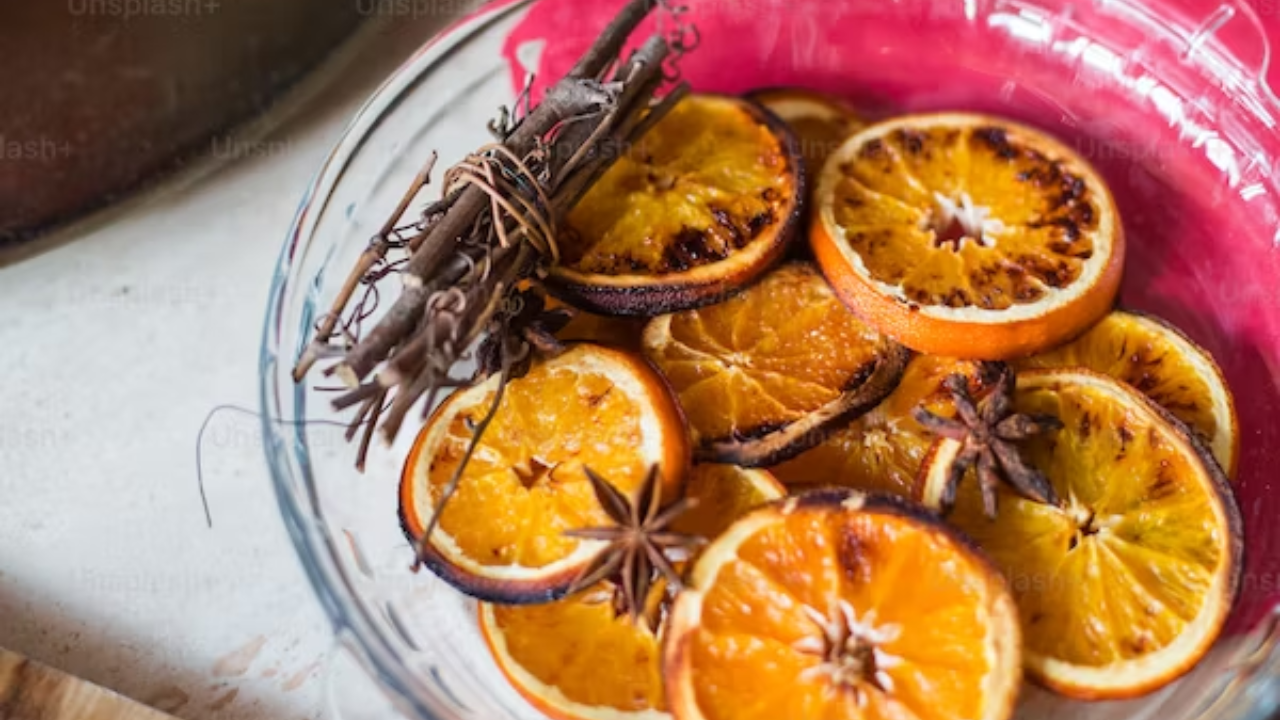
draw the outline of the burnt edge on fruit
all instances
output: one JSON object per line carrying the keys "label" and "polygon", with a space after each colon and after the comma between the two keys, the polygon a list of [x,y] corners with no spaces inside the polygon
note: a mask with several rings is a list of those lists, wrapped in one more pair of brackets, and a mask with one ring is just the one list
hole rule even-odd
{"label": "burnt edge on fruit", "polygon": [[[1021,371],[1018,377],[1030,377],[1059,374],[1064,372],[1100,378],[1117,386],[1130,399],[1148,409],[1168,426],[1191,447],[1193,453],[1204,467],[1222,506],[1227,525],[1226,529],[1229,537],[1227,561],[1232,563],[1226,590],[1229,594],[1226,603],[1229,609],[1224,619],[1224,626],[1239,599],[1246,561],[1247,545],[1244,541],[1243,520],[1234,488],[1230,480],[1208,444],[1184,422],[1153,400],[1123,381],[1105,374],[1082,368],[1038,368]],[[936,454],[944,443],[954,442],[941,437],[930,446],[923,458],[914,483],[912,499],[928,512],[934,512],[925,506],[928,475]],[[1188,666],[1178,677],[1192,669]]]}
{"label": "burnt edge on fruit", "polygon": [[[1016,603],[1007,580],[989,555],[964,533],[946,523],[926,509],[903,498],[881,492],[868,492],[845,487],[827,486],[804,491],[764,503],[737,520],[735,525],[765,514],[787,515],[806,510],[836,509],[845,512],[891,515],[919,523],[922,532],[936,533],[947,540],[981,572],[994,592],[991,601],[992,606],[1000,604],[999,594],[1005,597],[1015,630],[1021,632]],[[667,697],[671,705],[681,702],[697,705],[697,699],[689,685],[690,673],[674,672],[689,666],[690,642],[693,628],[673,624],[670,631],[663,635],[660,650],[660,661],[664,677],[679,677],[680,681],[667,685]],[[679,617],[690,597],[705,592],[703,587],[691,586],[677,597],[671,611],[671,618]],[[696,565],[710,554],[705,552],[685,573],[691,578],[694,574]],[[1001,716],[1008,716],[1018,694],[1014,693],[1008,700],[1009,705]],[[850,509],[849,501],[857,501],[857,509]]]}
{"label": "burnt edge on fruit", "polygon": [[[769,106],[770,101],[779,96],[801,97],[809,101],[860,119],[865,123],[870,123],[869,119],[863,115],[862,111],[843,97],[799,86],[774,85],[755,89],[745,93],[743,97],[760,105],[767,111],[774,112]],[[813,255],[808,239],[809,229],[814,219],[806,213],[801,231],[805,240],[790,243],[786,253],[787,257],[794,260],[814,260]],[[817,185],[817,177],[822,173],[823,167],[808,167],[806,162],[804,180],[806,184],[806,202],[811,204]]]}
{"label": "burnt edge on fruit", "polygon": [[[795,246],[805,223],[809,203],[805,164],[799,140],[788,124],[761,103],[751,98],[714,93],[700,93],[701,96],[730,100],[742,106],[780,141],[793,182],[791,208],[780,220],[769,248],[759,262],[734,276],[718,278],[703,282],[683,280],[684,271],[663,275],[620,275],[608,277],[633,277],[637,280],[663,284],[626,286],[588,285],[571,280],[552,270],[543,282],[548,291],[558,299],[588,312],[614,317],[650,317],[706,307],[723,301],[725,296],[762,277],[790,254],[790,249]],[[714,267],[715,263],[698,267]]]}
{"label": "burnt edge on fruit", "polygon": [[[420,548],[418,560],[433,574],[461,593],[478,600],[505,605],[535,605],[560,600],[572,594],[572,587],[580,572],[593,559],[589,557],[581,562],[555,574],[529,581],[498,580],[474,575],[460,568],[445,557],[430,543],[422,544],[422,528],[415,525],[408,512],[404,487],[413,480],[412,467],[416,452],[411,451],[402,468],[397,495],[397,521],[411,548]],[[681,427],[688,427],[684,410],[667,378],[650,359],[642,354],[612,347],[593,341],[580,340],[565,342],[566,350],[582,346],[602,348],[627,357],[628,361],[637,362],[650,373],[663,402],[670,404],[668,410],[677,416]],[[679,479],[674,485],[674,497],[683,497],[692,463],[692,445],[687,440],[681,443],[681,451],[672,472],[679,472]],[[456,392],[434,409],[429,418],[422,426],[414,443],[415,449],[422,441],[422,437],[446,408],[451,400],[457,397]]]}
{"label": "burnt edge on fruit", "polygon": [[[529,605],[547,603],[565,598],[581,567],[571,567],[564,571],[539,579],[535,582],[490,579],[465,572],[440,554],[436,548],[429,543],[421,549],[420,562],[434,575],[461,593],[477,600],[506,605]],[[400,527],[412,547],[418,547],[421,536],[413,528],[402,502],[397,511]]]}
{"label": "burnt edge on fruit", "polygon": [[836,486],[826,486],[800,492],[772,503],[784,503],[788,500],[795,500],[794,510],[815,509],[842,505],[849,500],[860,497],[862,504],[858,512],[876,512],[895,515],[919,522],[944,535],[958,546],[982,559],[988,571],[997,577],[1004,578],[987,553],[973,539],[926,508],[899,496],[884,492],[871,492]]}
{"label": "burnt edge on fruit", "polygon": [[[1246,561],[1243,521],[1233,486],[1208,444],[1186,424],[1156,402],[1124,381],[1093,370],[1075,368],[1067,372],[1103,379],[1116,385],[1121,392],[1148,409],[1191,446],[1192,452],[1204,467],[1222,507],[1226,522],[1228,557],[1223,560],[1230,563],[1225,589],[1224,611],[1205,647],[1205,653],[1221,638],[1239,602]],[[1185,677],[1200,664],[1203,654],[1183,663],[1167,676],[1120,691],[1098,691],[1079,693],[1078,689],[1048,681],[1037,673],[1029,673],[1026,677],[1029,682],[1053,692],[1066,694],[1069,688],[1077,693],[1067,696],[1084,701],[1121,700],[1144,697]],[[1048,375],[1064,372],[1060,367],[1024,371],[1023,376]],[[924,481],[927,464],[938,444],[946,441],[940,440],[931,449],[922,465],[920,479]],[[920,482],[921,492],[925,483]]]}
{"label": "burnt edge on fruit", "polygon": [[879,405],[898,385],[914,352],[886,336],[883,353],[856,374],[866,378],[854,387],[848,389],[836,399],[811,413],[803,419],[778,428],[765,427],[749,431],[745,436],[702,440],[694,450],[694,462],[716,462],[756,468],[771,466],[793,458],[823,442],[830,431],[847,425]]}
{"label": "burnt edge on fruit", "polygon": [[[1237,404],[1229,382],[1216,355],[1192,338],[1186,331],[1169,320],[1152,312],[1123,304],[1117,298],[1109,313],[1093,325],[1087,326],[1061,343],[1066,345],[1079,340],[1110,315],[1121,314],[1159,326],[1183,343],[1213,370],[1216,378],[1226,392],[1226,399],[1236,430],[1232,445],[1232,468],[1221,467],[1228,479],[1234,479],[1238,472],[1241,450],[1241,440],[1239,434],[1239,418]],[[1210,449],[1216,461],[1216,453],[1212,452],[1213,438],[1202,436],[1198,430],[1191,428],[1192,434],[1205,443]],[[1064,369],[1038,366],[1031,366],[1021,371]],[[1019,362],[1032,358],[1037,353],[1029,353],[1013,360]],[[1135,386],[1134,388],[1145,397],[1147,392]]]}
{"label": "burnt edge on fruit", "polygon": [[[1220,362],[1216,356],[1194,339],[1183,329],[1172,322],[1154,313],[1122,305],[1118,301],[1112,311],[1122,313],[1160,325],[1182,341],[1205,361],[1214,372],[1218,381],[1226,392],[1226,399],[1231,418],[1236,430],[1232,439],[1231,467],[1221,467],[1228,480],[1238,479],[1241,451],[1241,446],[1239,410],[1229,382]],[[1213,438],[1201,437],[1200,433],[1192,428],[1192,434],[1207,446],[1216,460],[1212,445]]]}
{"label": "burnt edge on fruit", "polygon": [[[1231,566],[1228,582],[1227,612],[1223,619],[1223,627],[1239,599],[1246,560],[1247,545],[1244,541],[1244,525],[1234,487],[1225,470],[1218,461],[1210,445],[1187,424],[1145,394],[1125,382],[1104,374],[1089,370],[1072,370],[1076,372],[1101,377],[1118,385],[1132,398],[1144,404],[1152,413],[1165,422],[1190,446],[1209,476],[1226,516]],[[1047,374],[1055,371],[1051,369],[1025,371],[1024,375]],[[1190,671],[1189,667],[1184,669],[1184,673]]]}
{"label": "burnt edge on fruit", "polygon": [[[970,536],[945,521],[927,508],[902,497],[881,491],[866,491],[840,486],[819,486],[763,503],[737,520],[735,524],[763,513],[777,513],[784,516],[807,510],[840,509],[849,512],[893,515],[913,521],[943,536],[978,562],[991,580],[998,583],[1012,597],[1007,581],[992,558]],[[848,507],[850,500],[858,503],[856,510]],[[692,567],[688,573],[692,577]]]}

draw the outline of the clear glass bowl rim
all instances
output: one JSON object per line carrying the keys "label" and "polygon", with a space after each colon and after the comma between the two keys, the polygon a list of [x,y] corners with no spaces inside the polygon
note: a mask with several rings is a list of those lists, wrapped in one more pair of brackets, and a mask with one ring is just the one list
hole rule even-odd
{"label": "clear glass bowl rim", "polygon": [[[259,398],[263,447],[283,520],[305,572],[334,629],[336,645],[348,651],[406,716],[428,720],[446,720],[422,699],[439,693],[410,671],[366,607],[349,599],[357,593],[335,556],[340,552],[336,540],[309,508],[318,508],[302,422],[278,423],[286,393],[291,391],[298,407],[304,407],[302,386],[281,387],[279,362],[282,356],[291,362],[302,348],[280,348],[287,292],[295,254],[313,239],[314,218],[328,201],[328,192],[341,178],[345,165],[362,147],[364,136],[376,126],[378,118],[394,109],[403,93],[410,91],[418,78],[439,68],[453,50],[498,21],[534,4],[537,0],[485,0],[431,38],[378,87],[352,117],[303,194],[280,253],[270,289],[259,355]],[[1269,646],[1270,652],[1244,671],[1211,705],[1221,719],[1264,720],[1280,706],[1280,652]],[[1262,67],[1248,69],[1260,75],[1248,78],[1272,110],[1280,110],[1280,104],[1265,79],[1271,51],[1265,35]],[[1259,30],[1263,25],[1251,5],[1233,2]],[[1271,622],[1280,624],[1280,612],[1272,615]],[[298,488],[307,488],[308,496],[301,495]]]}

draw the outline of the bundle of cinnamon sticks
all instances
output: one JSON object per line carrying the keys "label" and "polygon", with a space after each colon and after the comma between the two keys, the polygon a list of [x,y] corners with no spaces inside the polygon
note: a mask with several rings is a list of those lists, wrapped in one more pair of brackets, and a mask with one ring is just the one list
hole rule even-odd
{"label": "bundle of cinnamon sticks", "polygon": [[[454,379],[449,372],[484,338],[497,339],[498,363],[484,363],[505,373],[528,348],[514,322],[525,315],[513,299],[520,280],[541,274],[558,259],[555,236],[560,223],[604,172],[688,92],[688,86],[671,76],[672,63],[688,48],[688,34],[651,36],[625,58],[619,55],[641,21],[657,8],[679,14],[660,0],[630,0],[566,76],[551,86],[542,100],[517,118],[504,108],[501,120],[489,123],[497,142],[479,148],[445,173],[441,198],[416,213],[409,206],[430,180],[434,156],[357,261],[293,370],[293,378],[300,383],[321,360],[333,360],[322,373],[340,380],[346,390],[333,401],[337,410],[356,408],[347,439],[363,432],[356,463],[362,469],[372,436],[378,428],[387,444],[395,439],[411,409],[426,396],[423,412],[429,411],[440,391],[479,381],[481,377]],[[358,290],[386,283],[389,278],[400,278],[399,288],[378,292],[395,300],[367,332],[353,332],[370,312],[364,300],[351,306]],[[388,257],[394,252],[405,256],[393,264]]]}

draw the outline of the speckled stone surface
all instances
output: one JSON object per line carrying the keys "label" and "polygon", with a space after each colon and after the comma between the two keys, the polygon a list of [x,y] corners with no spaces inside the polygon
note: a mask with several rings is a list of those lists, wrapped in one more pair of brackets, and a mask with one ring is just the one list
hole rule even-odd
{"label": "speckled stone surface", "polygon": [[[42,244],[38,252],[0,258],[0,487],[0,645],[189,720],[280,720],[327,717],[324,672],[333,638],[280,519],[253,417],[233,411],[213,416],[204,443],[204,470],[214,525],[206,527],[196,483],[196,436],[205,416],[220,403],[256,406],[257,356],[263,310],[280,246],[305,188],[349,118],[383,78],[452,17],[430,13],[393,19],[351,64],[289,120],[266,137],[227,138],[231,152],[214,171],[179,178],[170,186]],[[352,703],[356,690],[336,692],[347,718],[387,717],[370,702]],[[339,664],[338,681],[358,683],[358,674]]]}

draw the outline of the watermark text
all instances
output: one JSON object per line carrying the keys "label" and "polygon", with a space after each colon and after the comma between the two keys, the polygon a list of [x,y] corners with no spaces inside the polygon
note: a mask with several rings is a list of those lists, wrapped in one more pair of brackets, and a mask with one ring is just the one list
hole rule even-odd
{"label": "watermark text", "polygon": [[112,17],[127,21],[138,18],[157,17],[195,17],[215,14],[221,7],[221,0],[68,0],[68,11],[74,16]]}
{"label": "watermark text", "polygon": [[0,161],[24,162],[48,162],[67,157],[71,155],[71,147],[68,142],[46,138],[25,139],[8,136],[0,133]]}

